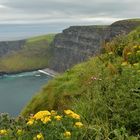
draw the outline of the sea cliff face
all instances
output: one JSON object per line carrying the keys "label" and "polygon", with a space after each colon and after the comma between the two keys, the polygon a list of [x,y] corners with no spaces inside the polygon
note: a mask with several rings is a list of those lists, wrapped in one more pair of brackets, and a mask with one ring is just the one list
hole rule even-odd
{"label": "sea cliff face", "polygon": [[49,62],[49,67],[54,70],[60,72],[62,72],[68,69],[74,65],[80,62],[87,60],[89,57],[94,56],[100,53],[101,51],[101,47],[104,43],[109,41],[113,38],[119,35],[123,35],[127,34],[135,28],[140,25],[140,21],[134,21],[122,20],[124,21],[119,21],[114,23],[109,26],[72,26],[67,29],[63,30],[63,32],[59,34],[56,35],[54,40],[52,44],[50,49],[51,55],[50,64]]}
{"label": "sea cliff face", "polygon": [[24,47],[25,41],[26,40],[21,40],[17,41],[4,41],[0,42],[0,57],[7,55],[11,53],[19,50],[22,49],[23,45]]}
{"label": "sea cliff face", "polygon": [[50,51],[52,55],[51,59],[50,60],[50,68],[60,72],[64,71],[69,68],[73,65],[83,61],[90,57],[90,56],[94,56],[94,55],[99,53],[100,51],[100,47],[99,47],[102,43],[103,38],[104,38],[107,27],[93,26],[73,26],[69,28],[64,30],[63,32],[57,35],[56,36],[53,43],[52,44]]}

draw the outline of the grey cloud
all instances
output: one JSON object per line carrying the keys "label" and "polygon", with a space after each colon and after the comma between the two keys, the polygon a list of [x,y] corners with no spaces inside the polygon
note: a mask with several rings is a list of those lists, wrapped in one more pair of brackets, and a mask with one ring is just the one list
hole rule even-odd
{"label": "grey cloud", "polygon": [[0,0],[0,11],[0,21],[6,21],[4,20],[11,21],[15,21],[15,22],[19,21],[23,21],[38,22],[38,20],[46,22],[59,22],[57,21],[64,22],[68,22],[72,21],[76,22],[76,18],[77,20],[89,18],[94,19],[95,17],[95,21],[98,17],[105,19],[103,18],[115,18],[113,19],[125,18],[140,17],[140,7],[139,9],[140,1],[138,0],[118,0],[120,1],[112,0]]}

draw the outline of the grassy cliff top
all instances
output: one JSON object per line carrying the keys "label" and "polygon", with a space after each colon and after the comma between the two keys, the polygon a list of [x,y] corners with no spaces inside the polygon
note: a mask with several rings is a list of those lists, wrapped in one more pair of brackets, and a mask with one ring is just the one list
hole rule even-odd
{"label": "grassy cliff top", "polygon": [[55,35],[56,34],[49,34],[45,35],[34,37],[27,39],[27,44],[30,43],[34,43],[42,41],[46,41],[44,40],[48,41],[48,43],[53,41],[53,39]]}
{"label": "grassy cliff top", "polygon": [[42,68],[47,67],[49,58],[49,54],[47,53],[47,49],[53,40],[55,35],[53,34],[47,34],[49,35],[45,35],[31,38],[27,39],[24,46],[19,50],[9,54],[4,57],[0,59],[0,71],[9,72],[16,72],[32,70]]}

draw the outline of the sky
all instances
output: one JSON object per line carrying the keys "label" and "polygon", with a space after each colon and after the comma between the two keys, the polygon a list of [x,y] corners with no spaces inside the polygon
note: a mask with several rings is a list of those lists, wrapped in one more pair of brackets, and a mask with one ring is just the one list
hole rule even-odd
{"label": "sky", "polygon": [[[57,32],[71,25],[83,25],[106,24],[110,24],[115,21],[123,19],[132,18],[139,18],[140,16],[140,0],[0,0],[0,29],[0,30],[5,28],[1,25],[6,25],[10,26],[15,29],[15,25],[21,26],[22,25],[36,25],[37,27],[42,25],[48,27],[48,32]],[[7,33],[8,32],[7,27],[5,27]],[[42,33],[41,31],[40,34]]]}

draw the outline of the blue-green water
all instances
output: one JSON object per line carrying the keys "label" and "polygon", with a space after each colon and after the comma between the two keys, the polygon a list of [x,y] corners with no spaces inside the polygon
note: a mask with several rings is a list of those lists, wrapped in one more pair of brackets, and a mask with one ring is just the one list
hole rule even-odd
{"label": "blue-green water", "polygon": [[13,116],[18,115],[23,107],[25,106],[35,93],[37,93],[44,84],[46,84],[49,79],[51,79],[51,77],[47,75],[40,73],[37,71],[33,72],[29,72],[12,75],[6,75],[2,77],[0,77],[0,112],[6,112]]}

